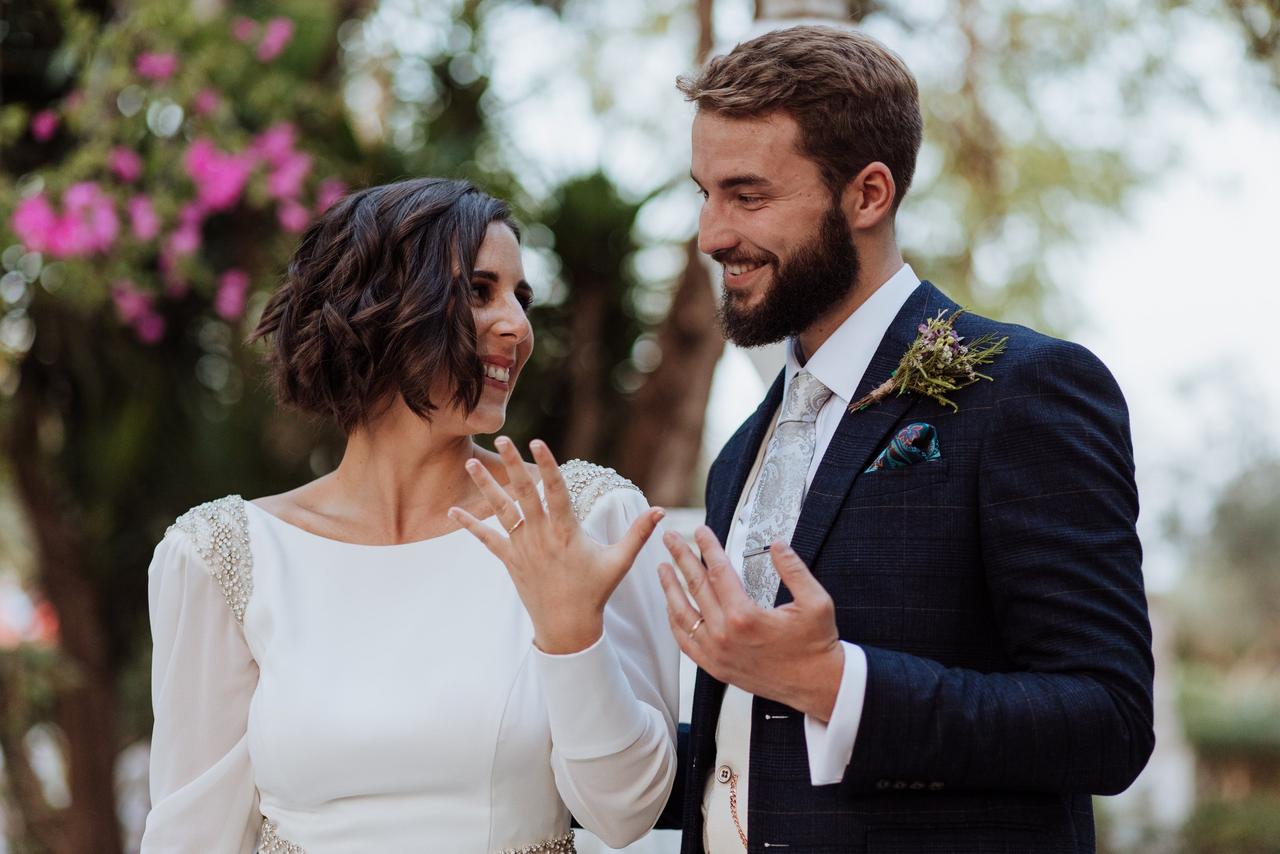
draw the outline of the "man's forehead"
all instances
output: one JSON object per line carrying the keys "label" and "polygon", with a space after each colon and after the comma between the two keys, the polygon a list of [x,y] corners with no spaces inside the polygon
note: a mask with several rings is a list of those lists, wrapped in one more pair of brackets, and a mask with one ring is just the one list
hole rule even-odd
{"label": "man's forehead", "polygon": [[729,117],[714,113],[700,113],[694,118],[691,174],[694,180],[706,187],[707,182],[721,186],[726,182],[734,184],[761,183],[785,166],[782,162],[797,154],[798,127],[790,117],[779,112],[760,117]]}

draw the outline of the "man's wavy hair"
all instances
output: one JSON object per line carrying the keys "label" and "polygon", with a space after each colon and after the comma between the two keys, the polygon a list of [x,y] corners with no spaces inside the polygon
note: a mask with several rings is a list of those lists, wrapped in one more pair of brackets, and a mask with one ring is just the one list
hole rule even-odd
{"label": "man's wavy hair", "polygon": [[911,185],[922,137],[922,121],[917,83],[904,62],[884,45],[859,31],[807,25],[772,31],[737,45],[730,53],[713,58],[695,75],[678,77],[677,89],[700,110],[735,118],[760,118],[779,111],[790,116],[799,124],[801,153],[816,163],[834,197],[871,162],[882,162],[889,168],[896,186],[894,211]]}
{"label": "man's wavy hair", "polygon": [[502,223],[520,235],[508,207],[466,181],[420,178],[359,190],[336,202],[305,231],[281,285],[271,297],[250,340],[267,339],[266,358],[280,403],[334,419],[347,434],[381,414],[399,394],[411,411],[427,420],[442,403],[429,398],[429,390],[440,377],[448,377],[451,402],[469,412],[478,404],[484,379],[476,348],[470,281],[480,246],[490,223]]}

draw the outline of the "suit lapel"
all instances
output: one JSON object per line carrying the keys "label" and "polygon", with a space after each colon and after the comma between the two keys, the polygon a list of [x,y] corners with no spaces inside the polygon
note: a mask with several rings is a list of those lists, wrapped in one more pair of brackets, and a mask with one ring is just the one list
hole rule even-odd
{"label": "suit lapel", "polygon": [[[807,565],[812,565],[838,511],[857,478],[867,467],[894,427],[918,399],[916,394],[893,396],[862,411],[845,413],[834,435],[811,484],[790,544]],[[942,308],[953,311],[958,307],[926,280],[911,294],[886,332],[854,394],[854,401],[867,394],[889,377],[917,335],[917,326]],[[778,604],[791,600],[789,592],[780,587]]]}
{"label": "suit lapel", "polygon": [[754,463],[762,440],[781,401],[784,371],[778,375],[766,396],[756,411],[730,440],[720,455],[724,462],[723,474],[718,474],[708,493],[706,522],[722,544],[726,541],[732,521],[733,513],[737,506],[748,475]]}

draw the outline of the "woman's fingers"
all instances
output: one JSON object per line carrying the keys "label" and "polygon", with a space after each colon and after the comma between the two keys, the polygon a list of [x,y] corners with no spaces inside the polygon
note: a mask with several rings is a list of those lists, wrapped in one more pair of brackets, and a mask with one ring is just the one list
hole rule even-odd
{"label": "woman's fingers", "polygon": [[530,450],[542,476],[543,492],[551,518],[558,522],[576,521],[569,492],[554,456],[545,443],[540,440],[535,440],[530,443]]}
{"label": "woman's fingers", "polygon": [[502,436],[495,441],[495,446],[502,460],[508,476],[508,491],[514,495],[525,518],[531,523],[540,522],[545,516],[541,498],[538,492],[537,487],[515,445],[509,438]]}
{"label": "woman's fingers", "polygon": [[461,508],[455,507],[448,511],[448,516],[459,524],[474,536],[499,559],[506,563],[510,545],[507,538],[490,526],[483,523],[471,514]]}
{"label": "woman's fingers", "polygon": [[655,530],[666,513],[662,508],[652,507],[636,518],[622,538],[610,548],[618,564],[618,571],[615,579],[615,583],[621,580],[632,567],[638,554]]}
{"label": "woman's fingers", "polygon": [[503,527],[509,531],[522,517],[521,511],[509,495],[496,481],[488,470],[479,460],[471,459],[466,462],[466,470],[479,489]]}

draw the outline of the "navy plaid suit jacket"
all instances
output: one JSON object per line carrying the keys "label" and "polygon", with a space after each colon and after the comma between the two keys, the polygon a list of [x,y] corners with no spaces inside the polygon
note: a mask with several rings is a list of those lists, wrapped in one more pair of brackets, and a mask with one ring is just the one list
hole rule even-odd
{"label": "navy plaid suit jacket", "polygon": [[[908,854],[989,852],[1075,854],[1095,851],[1091,796],[1124,790],[1143,768],[1154,746],[1150,633],[1135,524],[1138,510],[1127,409],[1119,388],[1103,364],[1083,347],[966,313],[955,326],[970,341],[986,333],[1009,337],[1007,351],[984,370],[993,377],[954,394],[958,413],[918,395],[898,396],[843,418],[812,482],[791,543],[834,600],[840,638],[863,646],[868,659],[868,688],[853,755],[840,784],[811,786],[801,714],[757,696],[752,713],[748,832],[751,852],[889,852]],[[723,542],[760,442],[781,400],[781,375],[755,414],[731,438],[709,471],[706,521]],[[715,759],[715,731],[724,685],[699,670],[686,756],[683,853],[702,851],[701,798]],[[927,281],[913,293],[889,328],[854,397],[861,397],[890,375],[924,319],[959,307]],[[936,427],[942,459],[892,470],[862,473],[898,430],[914,421]],[[784,585],[777,603],[791,599]]]}

